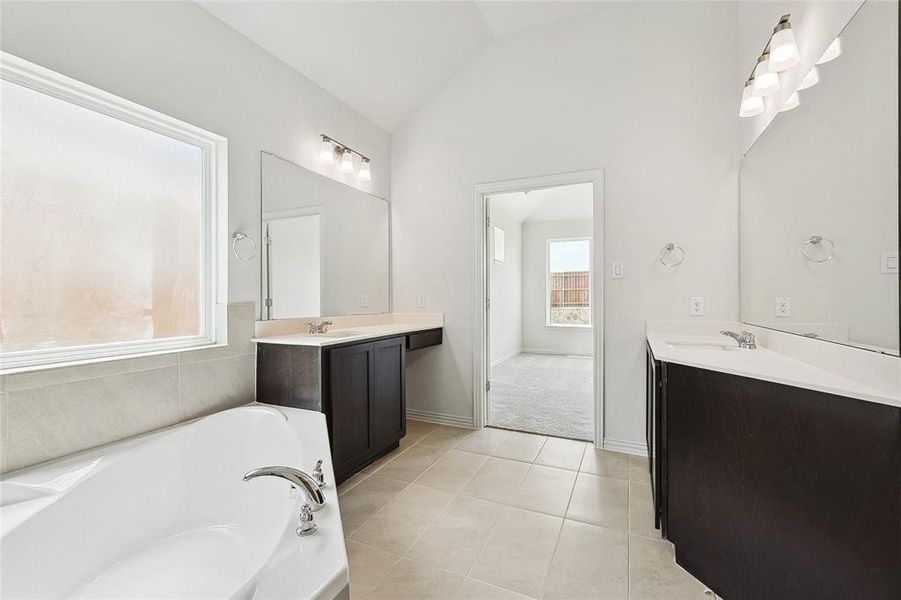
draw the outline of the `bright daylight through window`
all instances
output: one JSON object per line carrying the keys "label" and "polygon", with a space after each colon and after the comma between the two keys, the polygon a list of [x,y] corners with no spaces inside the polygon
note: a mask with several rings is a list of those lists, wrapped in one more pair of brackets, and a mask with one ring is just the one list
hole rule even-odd
{"label": "bright daylight through window", "polygon": [[569,239],[567,240],[548,240],[547,251],[548,279],[547,324],[554,326],[591,326],[590,278],[590,239]]}

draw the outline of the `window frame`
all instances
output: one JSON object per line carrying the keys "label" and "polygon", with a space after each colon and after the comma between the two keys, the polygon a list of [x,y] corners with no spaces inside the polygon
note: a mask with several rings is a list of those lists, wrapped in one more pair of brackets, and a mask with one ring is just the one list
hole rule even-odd
{"label": "window frame", "polygon": [[10,82],[177,140],[199,147],[203,151],[202,264],[202,305],[201,330],[198,335],[136,341],[118,342],[10,352],[0,352],[0,371],[4,374],[84,363],[126,358],[227,345],[228,240],[227,236],[228,180],[227,139],[223,137],[7,53],[0,51],[0,78]]}
{"label": "window frame", "polygon": [[[594,306],[593,281],[594,275],[593,252],[593,241],[591,236],[578,236],[574,237],[554,238],[547,238],[545,255],[546,261],[544,272],[546,292],[545,297],[545,327],[552,328],[577,329],[589,329],[593,327],[594,321]],[[551,277],[550,264],[550,256],[551,244],[557,242],[567,242],[570,241],[588,241],[589,275],[589,323],[585,324],[563,324],[551,322],[551,303],[552,293],[550,281]]]}

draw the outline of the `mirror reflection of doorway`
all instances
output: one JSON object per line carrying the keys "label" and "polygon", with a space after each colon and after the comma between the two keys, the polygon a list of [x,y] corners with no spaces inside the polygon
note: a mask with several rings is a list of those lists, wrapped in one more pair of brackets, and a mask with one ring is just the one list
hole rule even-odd
{"label": "mirror reflection of doorway", "polygon": [[301,315],[318,317],[321,313],[321,268],[320,215],[316,213],[265,219],[263,223],[266,247],[265,258],[264,307],[268,319],[292,318]]}
{"label": "mirror reflection of doorway", "polygon": [[491,426],[574,439],[594,441],[595,428],[593,300],[591,296],[593,232],[593,183],[581,183],[532,190],[489,195],[487,199],[490,223],[487,239],[489,263],[488,353],[490,358],[487,424]]}

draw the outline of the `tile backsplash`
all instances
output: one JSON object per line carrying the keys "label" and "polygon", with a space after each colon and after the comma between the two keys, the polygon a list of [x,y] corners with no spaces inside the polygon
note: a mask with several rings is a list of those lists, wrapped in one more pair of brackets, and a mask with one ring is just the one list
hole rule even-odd
{"label": "tile backsplash", "polygon": [[224,347],[72,366],[3,376],[0,384],[0,472],[6,472],[254,401],[255,397],[255,344],[249,340],[254,336],[255,307],[253,303],[241,303],[228,306],[228,346]]}

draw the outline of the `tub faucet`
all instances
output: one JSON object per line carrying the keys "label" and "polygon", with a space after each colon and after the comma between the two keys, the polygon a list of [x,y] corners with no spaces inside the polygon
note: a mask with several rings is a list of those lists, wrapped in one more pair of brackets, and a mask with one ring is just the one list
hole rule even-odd
{"label": "tub faucet", "polygon": [[309,505],[312,511],[318,511],[325,503],[325,499],[320,487],[315,480],[309,475],[300,470],[284,466],[270,466],[252,470],[246,473],[243,478],[245,482],[258,477],[265,476],[269,476],[281,478],[287,480],[291,485],[293,489],[298,489],[302,495],[306,504]]}
{"label": "tub faucet", "polygon": [[740,334],[730,331],[721,331],[721,334],[725,335],[734,339],[737,341],[740,348],[749,349],[756,349],[756,340],[754,334],[745,330]]}

